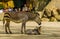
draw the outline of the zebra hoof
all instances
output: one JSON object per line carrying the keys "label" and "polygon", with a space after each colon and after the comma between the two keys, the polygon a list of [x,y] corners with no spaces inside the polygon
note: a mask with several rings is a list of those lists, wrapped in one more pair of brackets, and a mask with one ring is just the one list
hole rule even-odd
{"label": "zebra hoof", "polygon": [[23,34],[22,31],[21,34]]}
{"label": "zebra hoof", "polygon": [[21,34],[23,34],[23,31],[21,31]]}
{"label": "zebra hoof", "polygon": [[9,34],[7,31],[6,34]]}
{"label": "zebra hoof", "polygon": [[12,34],[12,32],[9,33]]}

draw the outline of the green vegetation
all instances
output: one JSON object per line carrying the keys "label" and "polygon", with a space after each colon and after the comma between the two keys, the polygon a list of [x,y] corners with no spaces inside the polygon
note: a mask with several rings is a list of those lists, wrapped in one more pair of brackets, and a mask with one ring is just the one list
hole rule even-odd
{"label": "green vegetation", "polygon": [[26,1],[27,0],[13,0],[15,7],[21,7]]}
{"label": "green vegetation", "polygon": [[8,2],[8,0],[0,0],[0,2],[5,1],[3,2]]}
{"label": "green vegetation", "polygon": [[42,11],[49,3],[51,0],[38,0],[39,2],[38,10]]}
{"label": "green vegetation", "polygon": [[3,9],[4,8],[2,4],[0,4],[0,9]]}

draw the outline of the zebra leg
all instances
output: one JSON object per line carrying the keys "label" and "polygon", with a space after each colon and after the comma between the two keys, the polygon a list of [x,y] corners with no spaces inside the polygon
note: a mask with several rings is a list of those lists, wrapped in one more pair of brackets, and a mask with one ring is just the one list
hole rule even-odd
{"label": "zebra leg", "polygon": [[5,25],[5,31],[7,35],[8,33],[7,26],[7,22]]}
{"label": "zebra leg", "polygon": [[25,23],[22,23],[21,32],[22,34],[25,33],[26,29],[25,27]]}
{"label": "zebra leg", "polygon": [[21,34],[23,34],[23,26],[21,26]]}
{"label": "zebra leg", "polygon": [[41,25],[38,29],[38,34],[41,34]]}
{"label": "zebra leg", "polygon": [[10,34],[12,34],[12,32],[11,32],[9,24],[10,24],[10,20],[8,23],[8,29]]}
{"label": "zebra leg", "polygon": [[11,30],[10,29],[10,25],[9,27],[10,23],[10,20],[8,18],[7,23],[7,27],[10,34],[12,34]]}
{"label": "zebra leg", "polygon": [[9,26],[10,22],[10,20],[8,18],[6,21],[5,30],[7,34],[9,30],[9,33],[12,33]]}
{"label": "zebra leg", "polygon": [[25,35],[26,31],[26,26],[25,25],[26,23],[23,24],[23,28],[24,30],[23,29]]}
{"label": "zebra leg", "polygon": [[9,33],[12,34],[11,29],[10,31],[10,26],[8,26]]}

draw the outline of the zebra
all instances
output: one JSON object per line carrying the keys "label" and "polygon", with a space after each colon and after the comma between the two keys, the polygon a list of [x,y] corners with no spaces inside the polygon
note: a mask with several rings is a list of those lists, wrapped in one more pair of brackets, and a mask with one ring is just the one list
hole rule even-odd
{"label": "zebra", "polygon": [[[26,33],[26,22],[29,21],[34,21],[39,25],[41,25],[41,20],[39,16],[41,16],[37,13],[28,12],[24,12],[20,11],[22,12],[8,12],[4,13],[3,22],[3,26],[5,26],[5,30],[6,34],[10,34],[9,33],[11,34],[12,33],[10,29],[10,25],[9,27],[10,23],[10,21],[12,21],[16,23],[22,23],[21,30],[22,35],[24,33]],[[8,31],[9,31],[9,32],[8,33]]]}

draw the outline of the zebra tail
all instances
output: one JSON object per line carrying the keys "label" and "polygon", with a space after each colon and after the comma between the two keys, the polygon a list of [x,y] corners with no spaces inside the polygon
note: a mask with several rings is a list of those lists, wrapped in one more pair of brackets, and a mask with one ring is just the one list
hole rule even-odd
{"label": "zebra tail", "polygon": [[4,28],[5,21],[3,17],[3,26]]}

